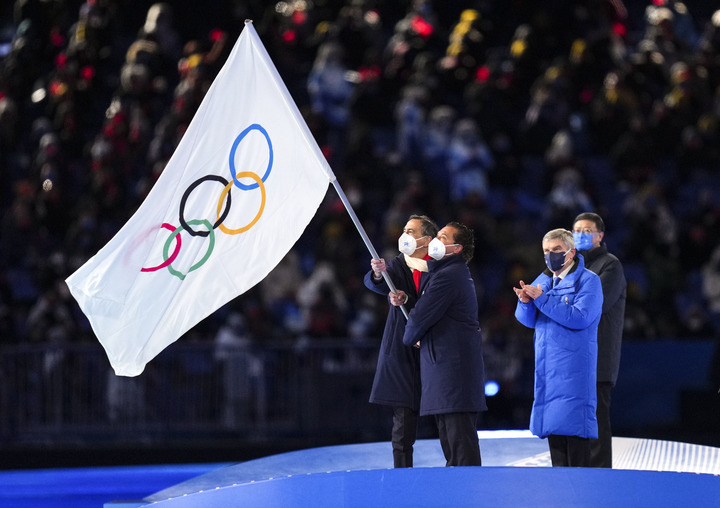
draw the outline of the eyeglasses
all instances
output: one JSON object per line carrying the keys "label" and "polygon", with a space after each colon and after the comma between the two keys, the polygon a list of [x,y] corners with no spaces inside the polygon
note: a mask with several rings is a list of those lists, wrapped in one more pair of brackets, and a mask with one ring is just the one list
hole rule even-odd
{"label": "eyeglasses", "polygon": [[576,229],[572,232],[578,233],[593,234],[599,233],[596,231],[594,231],[590,228],[585,228],[584,229],[580,229],[580,230]]}

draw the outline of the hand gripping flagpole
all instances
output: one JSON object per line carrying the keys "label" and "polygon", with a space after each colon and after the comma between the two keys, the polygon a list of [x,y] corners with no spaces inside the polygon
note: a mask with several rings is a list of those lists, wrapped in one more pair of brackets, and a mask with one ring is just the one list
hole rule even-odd
{"label": "hand gripping flagpole", "polygon": [[[351,218],[361,236],[373,259],[379,259],[379,256],[355,213],[344,192],[338,182],[336,178],[332,178],[332,183]],[[397,290],[386,270],[381,272],[381,273],[388,286],[393,293],[397,294]],[[408,313],[403,304],[400,307],[406,319],[408,318]]]}

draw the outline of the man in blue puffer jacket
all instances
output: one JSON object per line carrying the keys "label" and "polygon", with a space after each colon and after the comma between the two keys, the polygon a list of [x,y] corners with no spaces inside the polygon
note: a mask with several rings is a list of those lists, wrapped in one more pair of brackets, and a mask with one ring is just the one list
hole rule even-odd
{"label": "man in blue puffer jacket", "polygon": [[515,314],[520,323],[534,329],[535,365],[535,385],[530,427],[532,433],[542,438],[547,437],[553,466],[590,467],[590,439],[597,439],[596,396],[597,332],[602,309],[603,295],[599,277],[585,268],[582,256],[576,256],[572,232],[562,229],[556,229],[546,233],[542,243],[547,269],[536,278],[530,286],[520,280],[520,288],[513,288],[519,299]]}

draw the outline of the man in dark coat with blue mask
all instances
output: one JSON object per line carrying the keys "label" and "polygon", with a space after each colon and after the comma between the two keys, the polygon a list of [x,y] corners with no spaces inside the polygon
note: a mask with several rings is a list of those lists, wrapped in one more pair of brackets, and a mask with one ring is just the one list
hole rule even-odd
{"label": "man in dark coat with blue mask", "polygon": [[[392,442],[394,467],[413,467],[413,449],[417,434],[420,399],[420,377],[419,350],[405,346],[402,341],[406,323],[406,319],[400,307],[390,306],[379,352],[376,371],[371,391],[370,403],[391,406],[393,410]],[[401,253],[386,264],[383,259],[371,260],[371,270],[364,276],[365,287],[387,296],[390,290],[382,275],[385,270],[398,291],[402,291],[406,312],[413,308],[428,279],[427,246],[438,230],[434,222],[424,215],[411,215],[397,243]]]}
{"label": "man in dark coat with blue mask", "polygon": [[598,439],[591,440],[591,467],[612,468],[612,433],[610,415],[611,392],[616,383],[619,370],[626,299],[626,280],[622,264],[617,257],[610,253],[604,241],[605,229],[604,221],[598,214],[587,212],[576,216],[573,226],[573,235],[576,249],[584,258],[586,268],[598,275],[602,284],[603,296],[602,312],[597,335],[598,350],[597,371],[597,401]]}
{"label": "man in dark coat with blue mask", "polygon": [[[474,253],[473,231],[458,222],[451,222],[438,232],[437,237],[428,244],[428,253],[433,259],[428,261],[429,279],[409,316],[402,339],[406,346],[419,348],[422,389],[420,415],[434,415],[447,466],[481,466],[481,457],[476,425],[479,412],[487,410],[484,389],[484,365],[482,351],[482,337],[479,327],[477,298],[475,286],[467,265]],[[391,296],[391,303],[399,305],[405,297],[399,293]]]}

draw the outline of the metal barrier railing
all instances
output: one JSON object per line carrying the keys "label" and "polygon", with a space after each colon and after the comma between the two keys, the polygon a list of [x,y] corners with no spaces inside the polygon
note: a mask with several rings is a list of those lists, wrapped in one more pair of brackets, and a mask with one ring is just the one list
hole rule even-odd
{"label": "metal barrier railing", "polygon": [[375,368],[377,344],[352,344],[340,339],[318,343],[268,344],[261,346],[217,346],[212,343],[175,343],[151,362],[140,376],[132,378],[114,376],[101,347],[96,344],[71,344],[60,346],[3,346],[0,353],[0,443],[45,442],[95,440],[163,440],[173,436],[210,436],[221,433],[260,437],[285,436],[308,437],[324,435],[379,432],[384,438],[388,430],[388,416],[367,402]]}

